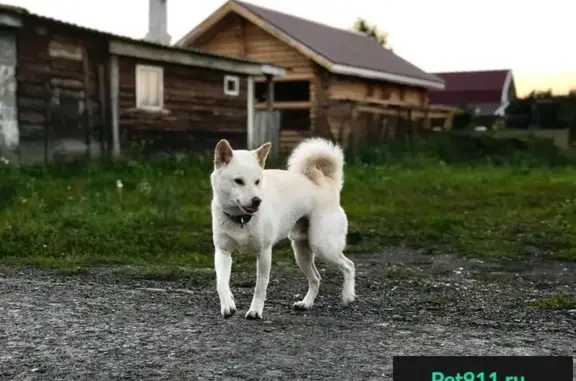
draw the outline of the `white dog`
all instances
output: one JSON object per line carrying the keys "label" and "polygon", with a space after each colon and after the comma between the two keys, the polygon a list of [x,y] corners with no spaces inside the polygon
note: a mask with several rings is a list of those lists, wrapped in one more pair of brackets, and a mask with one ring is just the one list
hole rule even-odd
{"label": "white dog", "polygon": [[343,186],[343,174],[344,156],[341,148],[324,139],[315,138],[304,141],[296,147],[288,161],[288,170],[263,170],[271,146],[269,142],[254,150],[233,150],[228,141],[222,140],[215,146],[214,167],[211,177],[213,197],[211,206],[216,278],[222,317],[231,317],[237,309],[229,285],[232,262],[232,251],[239,249],[255,250],[257,257],[257,277],[253,299],[245,318],[258,320],[262,317],[271,266],[272,246],[280,240],[289,236],[298,265],[307,277],[309,286],[307,294],[302,300],[294,304],[295,309],[310,309],[319,291],[320,275],[314,263],[315,254],[326,262],[338,265],[344,276],[342,299],[344,306],[355,300],[355,267],[353,262],[344,256],[348,223],[346,215],[340,204],[340,192]]}

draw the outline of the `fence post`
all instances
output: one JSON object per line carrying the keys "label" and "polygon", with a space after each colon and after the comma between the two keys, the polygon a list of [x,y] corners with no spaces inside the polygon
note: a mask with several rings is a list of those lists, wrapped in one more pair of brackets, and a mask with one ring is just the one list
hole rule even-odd
{"label": "fence post", "polygon": [[255,136],[255,115],[254,106],[255,90],[254,77],[250,76],[247,79],[247,148],[250,150],[256,148],[254,140]]}
{"label": "fence post", "polygon": [[110,65],[110,91],[111,103],[112,135],[113,145],[112,149],[114,158],[120,156],[120,145],[119,122],[119,70],[118,57],[115,55],[111,55],[109,63]]}

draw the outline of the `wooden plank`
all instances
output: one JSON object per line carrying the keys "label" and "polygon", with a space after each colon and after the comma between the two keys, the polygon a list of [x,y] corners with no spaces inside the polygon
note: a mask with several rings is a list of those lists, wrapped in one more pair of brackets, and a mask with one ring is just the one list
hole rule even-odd
{"label": "wooden plank", "polygon": [[[299,101],[295,102],[273,102],[273,108],[280,110],[303,109],[308,109],[312,107],[313,102],[307,101]],[[260,110],[265,109],[269,107],[267,102],[265,103],[260,102],[256,104],[256,109]]]}
{"label": "wooden plank", "polygon": [[266,108],[270,113],[273,109],[275,99],[274,92],[274,84],[273,80],[271,76],[268,76],[267,78],[266,85],[267,83],[266,98],[267,102],[266,103]]}
{"label": "wooden plank", "polygon": [[255,132],[254,124],[255,112],[255,107],[254,103],[255,97],[255,92],[254,77],[250,76],[247,83],[247,145],[248,149],[255,149],[256,147],[254,143],[256,138],[254,136]]}
{"label": "wooden plank", "polygon": [[[301,74],[295,73],[297,74],[289,74],[279,77],[275,77],[274,80],[276,82],[281,82],[302,81],[311,81],[315,79],[317,77],[313,74]],[[255,77],[255,82],[258,83],[262,83],[266,82],[266,77],[264,76],[259,76]]]}
{"label": "wooden plank", "polygon": [[85,137],[86,151],[86,155],[89,159],[90,155],[90,149],[92,130],[92,123],[93,117],[92,102],[90,102],[90,63],[87,50],[83,46],[82,51],[82,60],[84,75],[85,106],[86,107],[85,114],[86,135]]}
{"label": "wooden plank", "polygon": [[100,64],[98,67],[98,84],[99,94],[100,108],[101,130],[101,145],[103,149],[103,154],[107,155],[109,137],[108,129],[109,125],[108,124],[107,101],[106,96],[106,73],[104,65]]}
{"label": "wooden plank", "polygon": [[110,91],[111,118],[112,136],[112,152],[114,157],[119,157],[121,152],[120,144],[119,121],[119,92],[120,88],[119,83],[119,68],[118,57],[115,55],[111,55],[109,63]]}

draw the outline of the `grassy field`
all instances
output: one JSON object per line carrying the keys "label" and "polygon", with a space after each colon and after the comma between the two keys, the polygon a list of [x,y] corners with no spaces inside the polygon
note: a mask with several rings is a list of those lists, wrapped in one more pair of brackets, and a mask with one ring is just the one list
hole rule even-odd
{"label": "grassy field", "polygon": [[[212,248],[209,205],[211,164],[209,157],[142,164],[130,163],[102,164],[63,169],[24,169],[0,168],[0,262],[12,265],[30,265],[61,269],[105,265],[132,265],[150,271],[212,266]],[[350,219],[349,252],[375,251],[382,247],[402,244],[435,252],[448,252],[488,258],[544,256],[548,258],[576,261],[576,173],[573,168],[534,169],[518,166],[452,166],[436,160],[402,165],[368,165],[360,163],[347,165],[343,203]],[[276,261],[292,257],[287,242],[276,250]],[[250,256],[243,256],[236,263],[243,264]],[[117,188],[117,180],[122,182],[123,188]]]}

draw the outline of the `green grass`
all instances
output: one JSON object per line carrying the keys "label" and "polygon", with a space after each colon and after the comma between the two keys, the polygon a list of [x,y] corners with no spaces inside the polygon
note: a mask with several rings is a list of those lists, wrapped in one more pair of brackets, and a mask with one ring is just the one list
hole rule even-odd
{"label": "green grass", "polygon": [[400,267],[398,268],[394,268],[389,271],[387,275],[389,279],[398,280],[402,280],[411,279],[415,277],[416,275],[413,271],[407,268],[404,268]]}
{"label": "green grass", "polygon": [[531,303],[536,307],[542,309],[551,309],[555,310],[570,309],[576,309],[576,294],[572,295],[558,295],[547,298],[539,299]]}
{"label": "green grass", "polygon": [[[113,163],[62,168],[0,169],[0,262],[4,264],[66,269],[73,273],[79,268],[96,266],[129,265],[159,273],[175,273],[182,269],[211,267],[213,250],[210,221],[210,159],[203,157],[181,161],[152,162],[147,164]],[[488,258],[544,256],[548,258],[576,261],[576,171],[572,168],[551,168],[533,169],[517,166],[496,167],[487,165],[465,166],[447,165],[440,161],[417,160],[398,165],[366,165],[358,162],[348,165],[342,200],[350,221],[348,252],[371,252],[387,246],[402,245],[427,249],[430,253],[447,252]],[[275,260],[284,260],[291,257],[289,246],[285,241],[276,251]],[[252,255],[237,256],[236,264],[253,266]],[[117,179],[122,181],[123,189],[116,188]]]}

